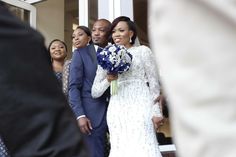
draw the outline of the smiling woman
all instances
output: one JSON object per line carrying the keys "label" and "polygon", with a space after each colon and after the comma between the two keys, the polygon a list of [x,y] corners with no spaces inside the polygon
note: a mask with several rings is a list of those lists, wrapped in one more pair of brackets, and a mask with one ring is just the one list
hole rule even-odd
{"label": "smiling woman", "polygon": [[[97,69],[96,75],[92,87],[92,96],[96,98],[100,97],[108,87],[112,87],[112,81],[117,81],[117,93],[112,95],[111,95],[107,111],[107,120],[110,136],[111,149],[110,153],[110,157],[121,157],[119,156],[128,157],[132,156],[143,157],[162,157],[158,147],[158,143],[156,137],[156,133],[154,129],[158,129],[163,118],[159,104],[154,101],[160,95],[160,89],[157,72],[157,68],[154,62],[150,48],[146,46],[135,46],[134,44],[137,33],[135,23],[125,16],[121,16],[112,21],[111,27],[112,43],[125,47],[127,51],[132,55],[132,61],[128,71],[122,73],[117,75],[111,74],[100,65]],[[146,82],[150,82],[148,87]]]}
{"label": "smiling woman", "polygon": [[67,55],[67,48],[66,44],[62,41],[58,39],[55,39],[51,41],[48,47],[48,52],[50,53],[52,65],[53,71],[54,71],[56,76],[60,82],[61,84],[62,82],[62,75],[63,67],[65,60],[65,59]]}

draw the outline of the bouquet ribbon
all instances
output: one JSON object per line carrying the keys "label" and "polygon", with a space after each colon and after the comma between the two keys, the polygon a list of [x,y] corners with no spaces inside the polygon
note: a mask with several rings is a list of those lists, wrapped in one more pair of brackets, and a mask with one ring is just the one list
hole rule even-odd
{"label": "bouquet ribbon", "polygon": [[118,86],[117,80],[113,80],[112,82],[111,80],[111,84],[110,88],[111,86],[110,93],[112,95],[116,95],[117,94]]}

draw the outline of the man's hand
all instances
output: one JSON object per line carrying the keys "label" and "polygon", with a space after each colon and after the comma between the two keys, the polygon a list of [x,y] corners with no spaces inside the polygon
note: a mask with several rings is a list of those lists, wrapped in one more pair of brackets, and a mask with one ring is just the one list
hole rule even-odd
{"label": "man's hand", "polygon": [[86,117],[82,117],[78,119],[78,124],[80,129],[82,133],[90,135],[91,134],[92,126],[90,120]]}
{"label": "man's hand", "polygon": [[163,117],[159,117],[153,116],[152,120],[155,130],[158,130],[159,127],[163,125],[164,121],[164,118]]}

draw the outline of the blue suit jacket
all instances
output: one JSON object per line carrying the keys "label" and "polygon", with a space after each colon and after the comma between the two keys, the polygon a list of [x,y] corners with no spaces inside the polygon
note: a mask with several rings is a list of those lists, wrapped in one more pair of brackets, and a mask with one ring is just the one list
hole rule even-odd
{"label": "blue suit jacket", "polygon": [[96,53],[94,45],[89,45],[83,48],[77,49],[73,52],[72,61],[70,66],[69,85],[69,102],[77,118],[78,116],[85,115],[89,118],[91,122],[93,127],[96,127],[100,125],[104,116],[106,115],[107,103],[106,98],[107,100],[107,96],[106,92],[102,97],[96,99],[92,98],[91,94],[91,90],[92,86],[96,73],[97,66],[97,62]]}

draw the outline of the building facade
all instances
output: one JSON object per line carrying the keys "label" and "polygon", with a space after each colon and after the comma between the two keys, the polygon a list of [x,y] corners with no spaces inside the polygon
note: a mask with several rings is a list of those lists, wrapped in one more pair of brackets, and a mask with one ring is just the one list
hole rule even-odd
{"label": "building facade", "polygon": [[[10,5],[10,10],[16,15],[24,21],[28,23],[33,27],[43,34],[45,38],[45,43],[47,46],[49,42],[54,39],[57,38],[65,41],[68,47],[69,53],[72,52],[72,43],[71,38],[73,30],[79,25],[83,25],[87,26],[91,28],[94,22],[98,19],[103,18],[107,19],[111,21],[115,18],[122,15],[130,17],[136,24],[138,31],[138,36],[140,43],[145,45],[149,45],[148,37],[149,31],[148,33],[148,28],[150,28],[147,23],[148,17],[147,12],[148,4],[148,0],[2,0]],[[171,138],[169,121],[167,119],[166,125],[162,127],[160,131],[163,132],[166,137]],[[174,148],[173,145],[169,148],[164,148],[164,151],[173,151]],[[71,57],[71,53],[70,53],[69,58]]]}
{"label": "building facade", "polygon": [[[15,6],[15,11],[20,17],[25,16],[23,21],[27,21],[44,35],[46,42],[46,46],[53,38],[58,38],[65,41],[68,45],[70,52],[72,47],[71,42],[71,35],[74,28],[78,25],[84,25],[90,28],[93,24],[95,20],[99,18],[103,18],[107,19],[111,21],[115,18],[121,15],[127,16],[134,20],[137,25],[138,29],[138,36],[141,43],[147,45],[149,44],[148,40],[147,23],[147,0],[3,0],[14,8]],[[31,2],[31,4],[26,2],[25,1]]]}

